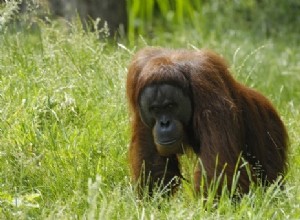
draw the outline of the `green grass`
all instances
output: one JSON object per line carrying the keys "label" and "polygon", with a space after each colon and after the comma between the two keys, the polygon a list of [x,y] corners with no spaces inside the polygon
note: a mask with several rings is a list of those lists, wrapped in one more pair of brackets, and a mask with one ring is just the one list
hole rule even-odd
{"label": "green grass", "polygon": [[[294,39],[260,39],[243,32],[212,33],[204,36],[191,30],[173,33],[158,33],[157,37],[150,39],[141,39],[137,47],[152,45],[179,48],[210,48],[220,53],[228,60],[236,78],[248,85],[257,89],[270,98],[279,111],[289,131],[291,146],[289,154],[290,167],[285,190],[281,191],[275,186],[265,192],[260,188],[253,188],[251,192],[235,204],[225,193],[217,204],[210,196],[205,203],[203,197],[194,196],[191,183],[185,182],[177,194],[169,199],[161,198],[158,193],[152,200],[142,201],[138,200],[131,184],[127,159],[127,152],[130,134],[128,113],[125,95],[126,68],[132,55],[137,48],[127,48],[126,44],[120,47],[103,39],[99,40],[96,33],[84,33],[78,24],[74,24],[69,30],[57,25],[39,23],[32,33],[25,28],[14,31],[3,31],[0,36],[0,219],[191,219],[300,219],[300,179],[300,145],[299,113],[300,101],[300,62],[299,46]],[[182,159],[184,176],[188,179],[192,179],[193,165],[185,155]]]}

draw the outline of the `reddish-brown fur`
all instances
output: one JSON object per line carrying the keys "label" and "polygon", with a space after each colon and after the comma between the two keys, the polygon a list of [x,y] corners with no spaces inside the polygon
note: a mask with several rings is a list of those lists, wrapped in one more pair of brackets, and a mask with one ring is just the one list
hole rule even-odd
{"label": "reddish-brown fur", "polygon": [[[267,184],[273,182],[286,171],[287,147],[288,137],[284,126],[280,118],[270,102],[259,93],[239,83],[232,77],[224,60],[215,53],[203,50],[197,51],[173,50],[158,48],[146,48],[137,53],[129,67],[127,82],[127,95],[131,112],[132,136],[129,151],[129,156],[132,175],[135,182],[139,181],[143,188],[145,179],[150,178],[148,183],[151,190],[155,182],[160,181],[166,186],[175,176],[181,177],[178,159],[176,155],[165,157],[159,155],[155,146],[151,129],[142,123],[139,112],[138,99],[143,88],[148,85],[156,83],[167,83],[174,84],[185,90],[190,90],[193,107],[192,121],[188,128],[189,134],[187,145],[191,147],[201,160],[203,167],[199,165],[195,172],[195,187],[198,191],[201,183],[201,173],[204,168],[209,183],[214,180],[215,173],[220,174],[225,164],[225,171],[228,187],[230,187],[236,166],[241,155],[249,163],[252,176],[247,173],[245,168],[239,167],[240,175],[238,185],[241,193],[249,191],[250,179],[256,181],[260,180]],[[253,172],[259,167],[259,172]]]}

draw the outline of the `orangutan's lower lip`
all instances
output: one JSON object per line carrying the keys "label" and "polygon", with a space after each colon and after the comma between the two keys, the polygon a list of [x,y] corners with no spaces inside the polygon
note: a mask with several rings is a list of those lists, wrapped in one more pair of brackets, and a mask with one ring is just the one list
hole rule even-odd
{"label": "orangutan's lower lip", "polygon": [[157,141],[156,143],[160,145],[166,146],[167,145],[171,145],[175,143],[176,141],[177,143],[177,139],[171,139],[173,140],[163,141]]}

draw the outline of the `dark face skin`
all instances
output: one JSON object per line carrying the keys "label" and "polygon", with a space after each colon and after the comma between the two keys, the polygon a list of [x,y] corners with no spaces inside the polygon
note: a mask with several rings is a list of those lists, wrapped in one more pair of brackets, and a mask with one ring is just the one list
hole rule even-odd
{"label": "dark face skin", "polygon": [[159,153],[163,156],[180,153],[183,153],[182,145],[185,134],[184,128],[187,126],[190,121],[192,114],[191,99],[186,95],[183,92],[179,87],[167,84],[160,84],[158,85],[152,85],[147,87],[142,91],[139,102],[140,109],[140,113],[142,120],[147,126],[151,127],[156,147]]}

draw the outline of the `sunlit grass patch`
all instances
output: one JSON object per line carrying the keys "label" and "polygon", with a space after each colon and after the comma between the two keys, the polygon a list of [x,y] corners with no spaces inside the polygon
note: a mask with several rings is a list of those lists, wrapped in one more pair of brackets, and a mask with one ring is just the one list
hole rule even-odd
{"label": "sunlit grass patch", "polygon": [[[142,201],[138,199],[129,175],[127,151],[129,140],[129,119],[125,94],[125,81],[128,63],[131,57],[130,51],[136,51],[135,47],[120,47],[106,39],[99,39],[98,33],[86,32],[76,22],[67,27],[62,27],[54,22],[37,21],[34,30],[26,27],[14,30],[7,30],[0,33],[0,207],[0,219],[42,219],[46,218],[71,219],[91,218],[110,219],[270,219],[299,218],[299,168],[300,162],[299,133],[299,116],[300,94],[298,73],[300,69],[299,45],[291,45],[287,42],[270,39],[261,41],[245,32],[214,34],[200,38],[194,30],[181,31],[180,35],[161,33],[155,38],[151,39],[144,38],[143,43],[136,47],[141,47],[145,44],[167,47],[200,48],[211,48],[224,56],[229,62],[236,77],[242,82],[257,89],[270,98],[281,114],[289,132],[291,147],[289,153],[289,172],[284,190],[277,189],[275,185],[265,191],[258,186],[237,202],[233,202],[231,196],[225,193],[217,203],[212,199],[207,203],[204,196],[194,196],[192,182],[183,182],[181,189],[173,197],[165,198],[158,194],[154,200]],[[184,158],[182,169],[186,178],[192,180],[194,164],[190,158]]]}

